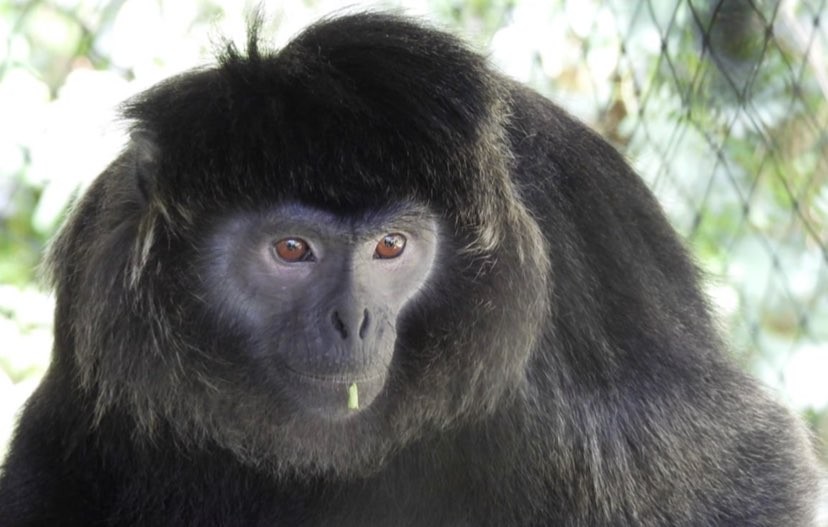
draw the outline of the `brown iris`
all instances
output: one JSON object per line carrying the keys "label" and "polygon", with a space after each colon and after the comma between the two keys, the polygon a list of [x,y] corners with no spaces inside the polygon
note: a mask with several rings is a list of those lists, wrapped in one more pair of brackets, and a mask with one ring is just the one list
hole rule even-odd
{"label": "brown iris", "polygon": [[384,259],[390,259],[398,257],[403,253],[406,243],[406,238],[402,234],[396,233],[386,234],[376,245],[375,254],[375,258]]}
{"label": "brown iris", "polygon": [[305,241],[299,238],[286,238],[279,241],[275,244],[275,251],[279,258],[290,263],[299,262],[309,260],[312,256],[309,246]]}

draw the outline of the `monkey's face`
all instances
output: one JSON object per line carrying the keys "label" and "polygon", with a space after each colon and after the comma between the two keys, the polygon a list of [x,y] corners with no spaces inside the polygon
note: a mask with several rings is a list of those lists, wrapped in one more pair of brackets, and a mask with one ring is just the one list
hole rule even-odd
{"label": "monkey's face", "polygon": [[210,238],[204,261],[205,290],[209,292],[208,311],[218,315],[216,324],[233,323],[247,335],[239,350],[262,371],[275,396],[287,399],[294,410],[330,419],[348,418],[370,405],[385,385],[397,340],[397,322],[404,309],[427,283],[438,248],[439,236],[434,218],[421,207],[407,204],[359,215],[345,216],[291,202],[257,213],[238,213],[222,220]]}
{"label": "monkey's face", "polygon": [[345,33],[321,39],[313,30],[276,54],[247,59],[230,52],[219,67],[188,74],[153,88],[128,104],[124,115],[132,121],[133,139],[125,152],[95,184],[55,247],[61,313],[81,315],[64,323],[83,385],[94,388],[98,416],[114,409],[134,417],[143,438],[169,427],[183,445],[220,446],[249,464],[274,471],[361,473],[379,467],[395,449],[462,421],[483,418],[522,392],[529,360],[547,320],[551,263],[542,228],[522,203],[522,187],[513,177],[507,87],[486,68],[485,61],[449,40],[439,47],[446,60],[412,54],[408,46],[378,44],[384,58],[370,71],[362,67],[368,56],[361,40]]}

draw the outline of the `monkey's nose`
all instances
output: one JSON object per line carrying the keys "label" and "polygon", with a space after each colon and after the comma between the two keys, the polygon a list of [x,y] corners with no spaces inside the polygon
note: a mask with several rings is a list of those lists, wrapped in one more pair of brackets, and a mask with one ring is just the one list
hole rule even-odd
{"label": "monkey's nose", "polygon": [[331,323],[335,330],[343,340],[347,339],[350,335],[355,334],[362,340],[365,336],[370,324],[370,318],[368,310],[364,309],[360,314],[358,310],[334,310],[331,314]]}

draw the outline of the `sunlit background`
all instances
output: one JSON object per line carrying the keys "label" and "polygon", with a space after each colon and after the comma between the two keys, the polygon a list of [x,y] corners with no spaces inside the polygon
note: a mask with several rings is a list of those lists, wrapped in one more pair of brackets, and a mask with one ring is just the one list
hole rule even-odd
{"label": "sunlit background", "polygon": [[[708,279],[706,286],[736,359],[808,419],[825,461],[828,432],[828,68],[828,21],[826,0],[611,0],[413,0],[368,4],[291,0],[263,4],[268,18],[265,35],[275,47],[321,15],[380,6],[406,12],[461,35],[505,73],[530,84],[600,131],[626,155],[655,191],[676,228],[686,237]],[[0,458],[18,411],[49,363],[53,300],[39,284],[37,268],[45,246],[75,197],[116,155],[126,139],[115,109],[120,101],[172,74],[210,62],[225,39],[244,42],[245,17],[253,5],[235,0],[1,0],[0,5],[0,327]]]}

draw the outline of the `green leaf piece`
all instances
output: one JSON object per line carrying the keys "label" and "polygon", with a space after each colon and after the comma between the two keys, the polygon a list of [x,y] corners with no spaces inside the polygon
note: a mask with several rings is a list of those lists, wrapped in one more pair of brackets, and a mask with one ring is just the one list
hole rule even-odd
{"label": "green leaf piece", "polygon": [[348,400],[347,405],[348,409],[355,410],[359,410],[358,388],[356,383],[351,383],[348,389]]}

